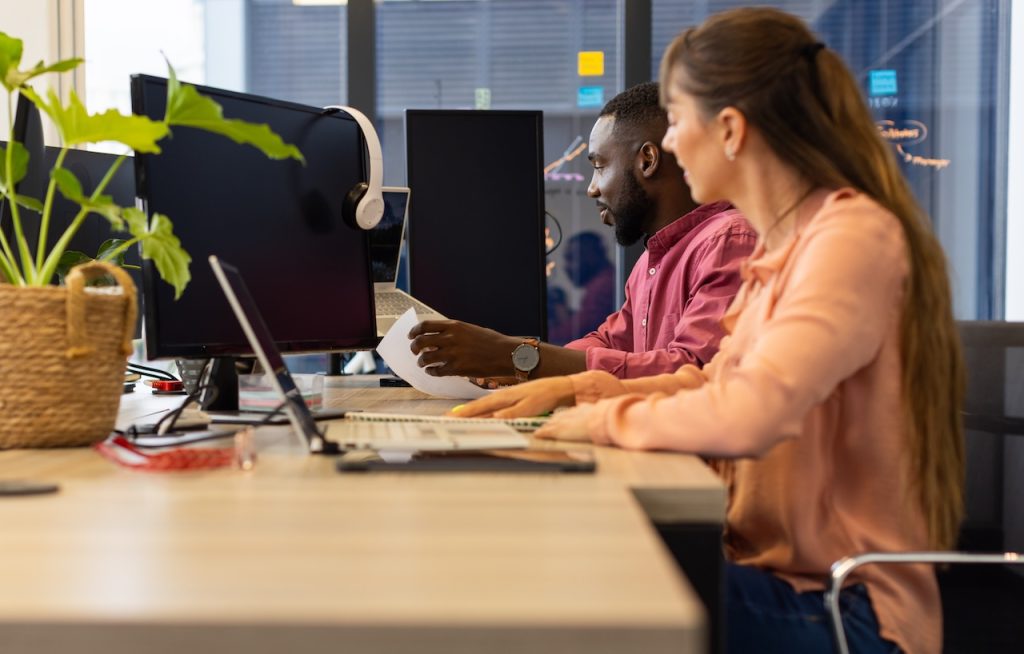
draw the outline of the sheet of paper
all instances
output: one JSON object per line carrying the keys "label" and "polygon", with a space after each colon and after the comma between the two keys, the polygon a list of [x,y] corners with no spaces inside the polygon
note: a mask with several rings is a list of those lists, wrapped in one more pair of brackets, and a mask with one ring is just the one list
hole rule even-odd
{"label": "sheet of paper", "polygon": [[408,333],[419,321],[414,310],[410,308],[404,315],[395,322],[382,339],[376,350],[394,373],[422,392],[438,397],[456,399],[476,399],[491,392],[479,387],[463,377],[435,377],[428,374],[417,363],[417,356],[411,352]]}

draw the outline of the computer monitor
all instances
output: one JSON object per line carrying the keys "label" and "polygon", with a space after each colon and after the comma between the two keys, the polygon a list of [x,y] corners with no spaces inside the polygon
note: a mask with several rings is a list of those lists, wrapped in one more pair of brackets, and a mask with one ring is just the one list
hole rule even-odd
{"label": "computer monitor", "polygon": [[410,286],[412,295],[449,317],[488,327],[509,335],[546,337],[546,280],[545,271],[542,115],[541,111],[407,110],[405,120],[408,183],[416,200],[411,204],[408,229]]}
{"label": "computer monitor", "polygon": [[[269,159],[253,147],[240,145],[222,136],[191,128],[174,127],[170,138],[161,141],[161,154],[136,156],[137,191],[148,213],[169,215],[179,239],[192,258],[192,281],[177,301],[170,286],[160,279],[151,261],[144,262],[143,275],[146,351],[149,358],[252,355],[250,345],[226,303],[206,260],[211,254],[230,260],[242,270],[280,349],[286,352],[316,352],[374,348],[377,342],[367,234],[342,222],[342,202],[351,188],[368,177],[364,174],[364,142],[357,124],[343,113],[325,113],[319,108],[206,87],[197,89],[220,103],[226,117],[268,124],[283,140],[299,147],[307,162]],[[166,105],[167,79],[138,74],[131,79],[133,112],[155,118],[163,117]]]}

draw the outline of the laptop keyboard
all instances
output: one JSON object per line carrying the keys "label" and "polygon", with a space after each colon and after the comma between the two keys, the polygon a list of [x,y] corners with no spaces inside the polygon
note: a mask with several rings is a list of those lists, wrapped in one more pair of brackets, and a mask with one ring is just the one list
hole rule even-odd
{"label": "laptop keyboard", "polygon": [[403,314],[410,308],[414,308],[417,315],[432,314],[437,313],[426,305],[418,301],[414,298],[406,294],[398,292],[383,292],[377,294],[375,299],[376,305],[376,311],[378,315],[399,316]]}
{"label": "laptop keyboard", "polygon": [[339,440],[347,444],[385,448],[400,448],[413,447],[417,449],[449,449],[453,447],[452,440],[434,426],[426,423],[402,422],[352,422],[348,423],[337,423]]}

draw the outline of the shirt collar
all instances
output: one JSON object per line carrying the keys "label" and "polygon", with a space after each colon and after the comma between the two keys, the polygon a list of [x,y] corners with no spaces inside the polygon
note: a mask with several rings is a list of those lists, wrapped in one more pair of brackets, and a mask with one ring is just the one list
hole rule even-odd
{"label": "shirt collar", "polygon": [[724,201],[720,201],[699,206],[687,214],[667,225],[648,238],[645,244],[651,258],[660,258],[691,231],[710,217],[732,209],[732,205]]}

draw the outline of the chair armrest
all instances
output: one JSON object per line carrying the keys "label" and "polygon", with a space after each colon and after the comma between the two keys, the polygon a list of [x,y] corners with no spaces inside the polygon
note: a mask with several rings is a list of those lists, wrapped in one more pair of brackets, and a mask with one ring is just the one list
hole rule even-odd
{"label": "chair armrest", "polygon": [[867,553],[840,559],[831,565],[830,585],[825,594],[826,607],[829,612],[839,654],[849,654],[839,606],[839,595],[845,580],[854,570],[862,565],[880,563],[911,564],[915,563],[946,564],[1003,564],[1020,565],[1024,564],[1024,555],[1015,552],[999,553],[980,553],[929,551],[896,553]]}

